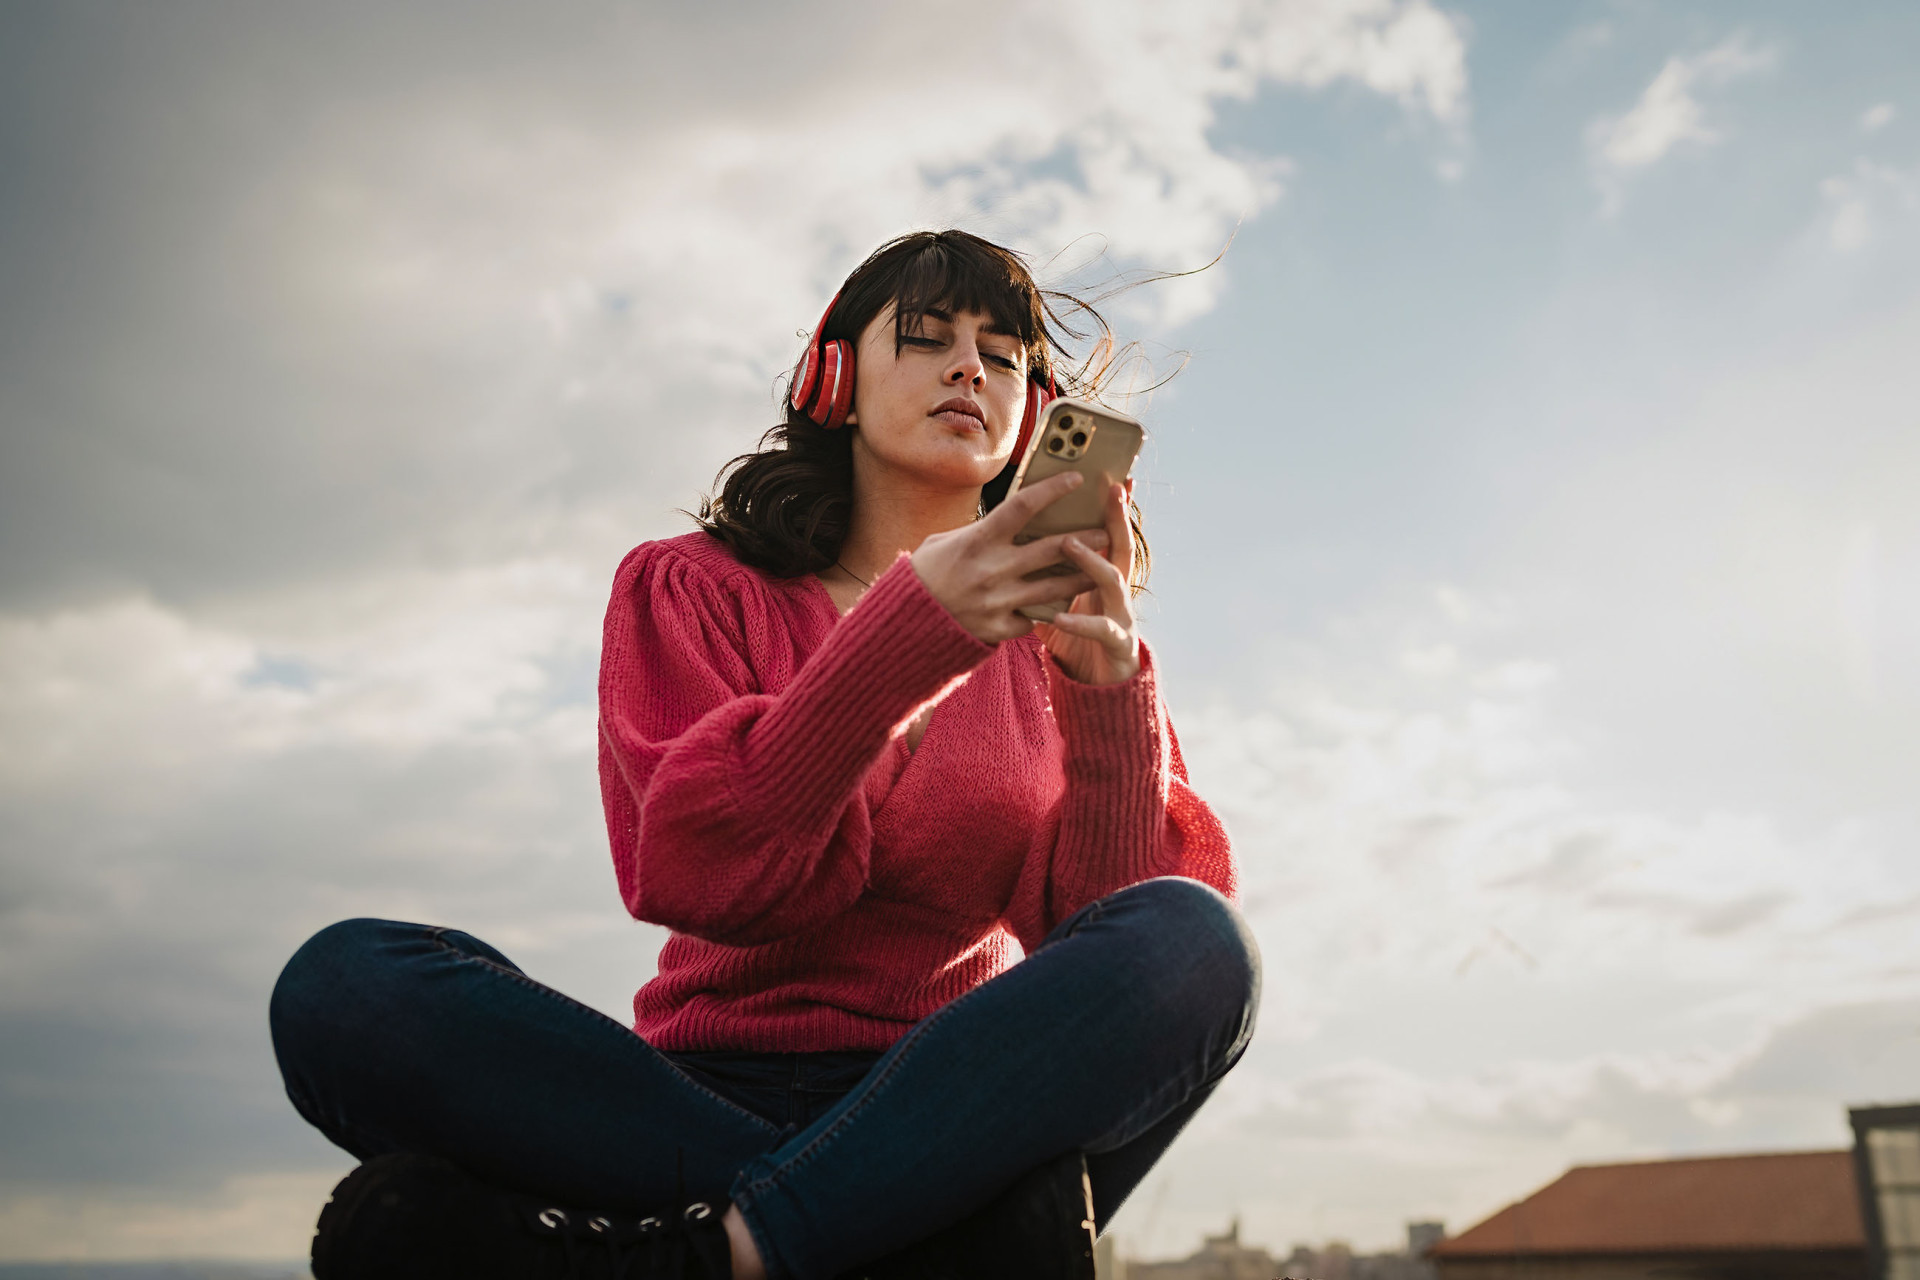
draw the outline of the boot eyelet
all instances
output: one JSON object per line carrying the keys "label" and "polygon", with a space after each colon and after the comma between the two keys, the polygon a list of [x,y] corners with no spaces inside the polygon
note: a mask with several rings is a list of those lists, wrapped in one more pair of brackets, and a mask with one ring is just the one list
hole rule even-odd
{"label": "boot eyelet", "polygon": [[695,1202],[687,1207],[684,1212],[685,1219],[690,1222],[702,1221],[712,1216],[713,1210],[706,1202]]}
{"label": "boot eyelet", "polygon": [[639,1231],[643,1234],[650,1234],[664,1228],[666,1224],[660,1217],[650,1216],[641,1220],[638,1224]]}
{"label": "boot eyelet", "polygon": [[588,1225],[591,1230],[599,1234],[605,1234],[611,1231],[612,1225],[610,1221],[603,1216],[597,1216],[589,1220]]}
{"label": "boot eyelet", "polygon": [[560,1230],[568,1224],[569,1220],[568,1216],[563,1210],[556,1208],[548,1208],[540,1211],[537,1217],[542,1226],[555,1231]]}

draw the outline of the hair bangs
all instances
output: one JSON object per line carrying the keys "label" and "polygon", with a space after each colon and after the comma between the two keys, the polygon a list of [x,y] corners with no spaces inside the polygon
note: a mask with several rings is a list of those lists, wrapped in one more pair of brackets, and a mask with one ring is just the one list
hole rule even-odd
{"label": "hair bangs", "polygon": [[949,235],[929,239],[912,248],[897,277],[894,294],[896,344],[915,329],[922,318],[931,312],[970,312],[989,316],[994,328],[1020,339],[1033,359],[1042,359],[1045,342],[1044,315],[1040,294],[1024,264],[1008,250],[974,239]]}

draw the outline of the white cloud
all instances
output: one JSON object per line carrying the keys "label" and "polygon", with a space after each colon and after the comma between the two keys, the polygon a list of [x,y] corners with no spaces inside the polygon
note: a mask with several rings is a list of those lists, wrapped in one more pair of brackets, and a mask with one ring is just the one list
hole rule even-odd
{"label": "white cloud", "polygon": [[[331,242],[306,269],[336,289],[343,277],[411,309],[438,310],[493,283],[524,293],[540,281],[542,320],[562,343],[591,329],[609,288],[633,294],[635,345],[676,339],[682,354],[729,376],[780,368],[791,355],[791,328],[810,322],[825,289],[872,243],[908,225],[969,221],[1035,250],[1053,250],[1090,231],[1104,236],[1118,260],[1184,268],[1211,259],[1235,223],[1271,205],[1282,192],[1276,158],[1227,153],[1208,138],[1217,105],[1278,85],[1314,90],[1349,81],[1401,102],[1410,114],[1457,127],[1465,120],[1467,87],[1464,42],[1456,23],[1423,0],[1322,0],[1282,6],[1253,0],[1210,0],[1172,10],[1133,0],[1116,5],[1013,6],[1001,19],[1022,36],[970,70],[967,109],[929,103],[915,76],[870,77],[853,93],[836,81],[798,79],[787,95],[664,130],[620,128],[613,120],[549,146],[562,120],[434,113],[392,133],[398,163],[379,165],[380,191],[352,171],[310,176],[305,225]],[[906,66],[931,35],[925,20],[900,16],[867,25],[854,52],[857,63]],[[1221,287],[1218,273],[1154,291],[1153,317],[1165,324],[1199,313]],[[742,325],[739,317],[770,312],[799,321]],[[511,298],[472,298],[503,313]],[[474,262],[500,264],[475,278]]]}
{"label": "white cloud", "polygon": [[1890,102],[1882,102],[1863,112],[1859,120],[1859,127],[1864,132],[1872,133],[1882,129],[1894,119],[1897,113],[1895,105]]}
{"label": "white cloud", "polygon": [[277,602],[255,600],[253,627],[206,623],[138,596],[42,616],[0,617],[0,790],[19,796],[87,786],[110,774],[173,796],[174,788],[232,759],[325,745],[391,751],[511,737],[591,734],[580,703],[555,705],[548,696],[556,668],[593,662],[595,622],[605,591],[569,563],[533,561],[434,575],[403,573],[336,584]]}
{"label": "white cloud", "polygon": [[1920,173],[1862,158],[1856,160],[1851,172],[1826,178],[1819,186],[1824,205],[1825,240],[1832,249],[1843,254],[1856,254],[1871,247],[1890,224],[1920,213]]}
{"label": "white cloud", "polygon": [[1587,130],[1588,153],[1603,195],[1603,208],[1608,214],[1619,210],[1622,183],[1626,175],[1656,163],[1682,144],[1710,145],[1721,140],[1722,134],[1706,122],[1705,110],[1694,94],[1697,86],[1715,86],[1773,66],[1773,52],[1755,47],[1744,35],[1737,35],[1698,55],[1670,57],[1628,112],[1594,121]]}

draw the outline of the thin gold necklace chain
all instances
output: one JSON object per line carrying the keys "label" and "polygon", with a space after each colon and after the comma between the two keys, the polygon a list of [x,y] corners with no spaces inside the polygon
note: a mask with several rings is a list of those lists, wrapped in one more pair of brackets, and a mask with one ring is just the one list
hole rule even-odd
{"label": "thin gold necklace chain", "polygon": [[856,574],[841,561],[836,559],[835,564],[856,581],[866,588],[871,588],[872,582]]}

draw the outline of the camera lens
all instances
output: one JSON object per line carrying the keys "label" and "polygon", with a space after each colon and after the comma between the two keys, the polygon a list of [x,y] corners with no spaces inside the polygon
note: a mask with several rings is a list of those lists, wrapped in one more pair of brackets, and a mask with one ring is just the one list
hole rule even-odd
{"label": "camera lens", "polygon": [[1064,428],[1072,426],[1073,420],[1071,414],[1065,414],[1060,417],[1059,423],[1060,427]]}
{"label": "camera lens", "polygon": [[1064,445],[1065,441],[1059,436],[1053,436],[1048,440],[1047,448],[1050,453],[1056,453],[1060,452]]}
{"label": "camera lens", "polygon": [[1087,433],[1083,431],[1077,431],[1072,434],[1072,444],[1077,447],[1084,446],[1087,440]]}

